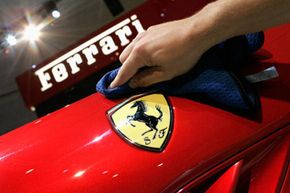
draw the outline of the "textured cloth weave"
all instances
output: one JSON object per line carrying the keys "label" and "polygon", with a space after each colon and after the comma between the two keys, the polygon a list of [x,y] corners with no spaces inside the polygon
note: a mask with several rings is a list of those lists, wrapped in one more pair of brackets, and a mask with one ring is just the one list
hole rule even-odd
{"label": "textured cloth weave", "polygon": [[138,94],[143,92],[156,91],[162,92],[169,95],[184,97],[208,103],[217,105],[221,107],[225,107],[242,112],[248,112],[257,110],[259,107],[259,98],[250,84],[243,78],[234,73],[234,69],[240,68],[245,62],[248,59],[249,55],[257,50],[263,45],[264,37],[263,32],[258,32],[260,33],[248,34],[249,35],[235,37],[217,45],[207,51],[201,58],[196,66],[187,73],[171,80],[156,84],[149,87],[133,89],[129,87],[128,83],[116,88],[111,89],[107,88],[116,76],[119,69],[116,69],[105,74],[97,84],[96,89],[108,98],[113,99],[126,97],[131,95]]}

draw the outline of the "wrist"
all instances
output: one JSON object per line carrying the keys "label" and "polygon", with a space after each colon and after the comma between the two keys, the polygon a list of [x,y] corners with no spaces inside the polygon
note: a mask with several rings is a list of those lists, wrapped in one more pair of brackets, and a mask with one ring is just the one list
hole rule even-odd
{"label": "wrist", "polygon": [[219,4],[218,6],[216,2],[212,3],[211,3],[204,7],[204,8],[194,15],[186,19],[188,21],[189,25],[188,30],[188,34],[189,42],[195,42],[195,44],[197,39],[201,40],[200,44],[202,47],[203,51],[205,51],[211,47],[231,37],[232,37],[232,33],[231,29],[227,28],[225,25],[225,23],[221,22],[223,17],[220,11]]}

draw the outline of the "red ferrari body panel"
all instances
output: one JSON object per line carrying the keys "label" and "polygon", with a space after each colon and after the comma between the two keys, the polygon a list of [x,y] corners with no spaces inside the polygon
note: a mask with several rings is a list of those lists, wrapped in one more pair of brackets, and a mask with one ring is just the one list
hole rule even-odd
{"label": "red ferrari body panel", "polygon": [[221,192],[220,187],[226,187],[227,192],[233,192],[237,188],[241,188],[237,183],[239,177],[251,168],[252,175],[246,191],[251,192],[266,192],[285,191],[289,190],[289,163],[290,95],[290,24],[266,31],[266,41],[263,49],[256,54],[256,59],[260,62],[248,66],[247,72],[255,72],[273,65],[277,68],[280,78],[257,84],[261,100],[261,113],[244,117],[204,104],[186,99],[168,96],[173,109],[173,129],[168,144],[162,152],[152,152],[138,148],[124,141],[113,129],[106,115],[107,111],[124,100],[111,101],[98,94],[95,94],[0,137],[0,192],[11,193],[19,192],[24,193],[60,193],[67,192],[71,193],[116,192],[136,193],[171,192],[177,191],[184,192],[197,190],[210,177],[217,175],[218,179],[205,192]]}

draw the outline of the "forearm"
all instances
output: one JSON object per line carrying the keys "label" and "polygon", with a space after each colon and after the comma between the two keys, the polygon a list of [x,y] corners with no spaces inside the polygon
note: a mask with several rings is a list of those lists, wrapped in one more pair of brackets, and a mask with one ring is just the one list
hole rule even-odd
{"label": "forearm", "polygon": [[195,34],[197,27],[204,31],[202,32],[206,38],[208,38],[207,43],[212,45],[220,42],[231,37],[247,33],[259,31],[273,26],[285,23],[290,21],[290,0],[218,0],[214,2],[209,4],[205,7],[198,13],[190,18],[188,19],[192,20],[192,28]]}

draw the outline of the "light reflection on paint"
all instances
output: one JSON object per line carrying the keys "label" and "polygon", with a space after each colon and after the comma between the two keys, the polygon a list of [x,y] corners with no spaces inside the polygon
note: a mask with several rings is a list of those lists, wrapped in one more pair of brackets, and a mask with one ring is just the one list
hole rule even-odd
{"label": "light reflection on paint", "polygon": [[24,173],[26,174],[30,173],[34,171],[34,169],[29,169],[31,170],[28,170]]}
{"label": "light reflection on paint", "polygon": [[74,175],[75,178],[82,177],[85,172],[85,170],[81,170],[81,171],[76,172]]}
{"label": "light reflection on paint", "polygon": [[102,172],[102,174],[107,174],[108,172],[109,171],[106,171]]}
{"label": "light reflection on paint", "polygon": [[41,120],[38,120],[33,123],[36,124],[37,124],[41,122]]}
{"label": "light reflection on paint", "polygon": [[164,163],[161,163],[156,166],[159,167],[160,167],[164,165]]}
{"label": "light reflection on paint", "polygon": [[15,154],[19,153],[20,152],[24,151],[24,150],[29,148],[33,146],[31,144],[27,146],[17,150],[13,152],[8,153],[3,155],[0,154],[0,161],[2,161],[7,158],[14,155]]}
{"label": "light reflection on paint", "polygon": [[94,139],[85,145],[86,146],[90,145],[97,142],[101,140],[105,137],[111,133],[111,130],[107,130],[107,131],[100,135],[95,137]]}
{"label": "light reflection on paint", "polygon": [[112,178],[116,178],[119,174],[116,174],[112,176]]}
{"label": "light reflection on paint", "polygon": [[126,125],[130,125],[130,123],[128,119],[124,119],[126,120],[123,120],[119,122],[118,121],[118,125],[116,125],[116,129],[121,130],[119,129]]}

